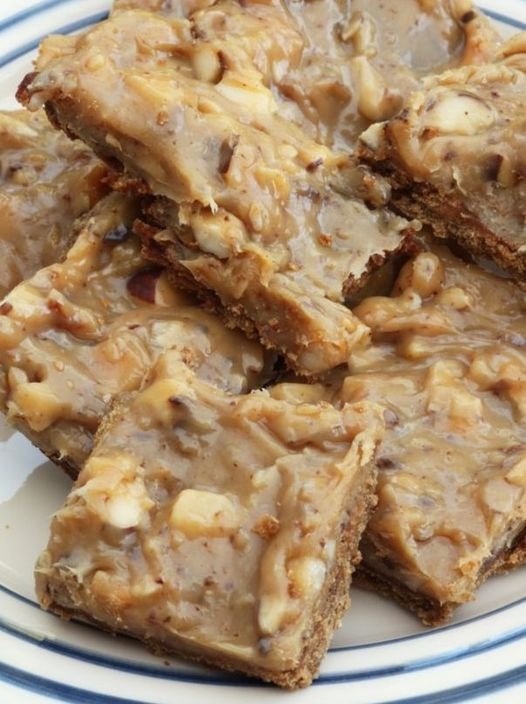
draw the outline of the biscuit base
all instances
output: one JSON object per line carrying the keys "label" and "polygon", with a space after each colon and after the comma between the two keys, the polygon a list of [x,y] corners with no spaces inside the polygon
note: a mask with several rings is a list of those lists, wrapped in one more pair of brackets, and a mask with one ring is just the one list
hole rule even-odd
{"label": "biscuit base", "polygon": [[[117,633],[137,638],[150,650],[156,654],[184,657],[204,665],[242,673],[292,690],[308,686],[317,675],[321,661],[326,652],[335,629],[340,626],[342,617],[350,606],[349,588],[352,574],[361,558],[358,545],[360,538],[376,502],[375,490],[376,476],[373,467],[365,467],[360,474],[359,483],[354,485],[349,506],[349,521],[342,528],[336,551],[335,561],[326,581],[326,585],[320,596],[310,626],[303,636],[305,644],[298,666],[294,669],[278,671],[252,666],[248,663],[206,651],[181,640],[176,648],[168,648],[157,642],[147,639],[123,629]],[[68,583],[62,581],[51,588],[48,582],[46,593],[40,595],[42,606],[65,619],[75,619],[95,626],[100,629],[113,632],[105,626],[85,613],[80,606],[76,608],[65,607],[56,601],[68,602]]]}
{"label": "biscuit base", "polygon": [[476,215],[466,207],[461,194],[454,190],[443,194],[428,182],[413,181],[409,175],[400,169],[391,160],[376,161],[371,151],[363,150],[362,156],[365,162],[389,181],[392,188],[390,207],[399,214],[407,218],[414,218],[429,226],[436,237],[456,243],[461,249],[476,257],[481,257],[491,260],[502,270],[518,280],[526,278],[526,261],[518,250],[512,248],[508,242],[483,224]]}
{"label": "biscuit base", "polygon": [[[399,582],[375,571],[362,562],[357,571],[354,579],[355,585],[374,591],[395,601],[403,607],[416,614],[426,626],[441,626],[451,618],[454,611],[460,604],[456,602],[446,602],[442,603],[425,594],[415,592]],[[479,587],[490,576],[507,572],[526,563],[526,526],[516,538],[511,546],[503,550],[486,562],[485,566],[479,575],[475,589]]]}

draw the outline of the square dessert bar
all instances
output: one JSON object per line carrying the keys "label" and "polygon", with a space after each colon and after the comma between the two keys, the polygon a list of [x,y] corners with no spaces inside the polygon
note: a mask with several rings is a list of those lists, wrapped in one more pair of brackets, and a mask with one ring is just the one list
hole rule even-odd
{"label": "square dessert bar", "polygon": [[119,394],[137,389],[161,352],[173,347],[179,349],[189,364],[212,383],[236,392],[244,390],[261,381],[263,354],[258,344],[248,341],[240,334],[226,329],[219,321],[197,307],[191,299],[175,291],[161,272],[141,257],[139,240],[130,232],[137,207],[125,196],[113,194],[103,199],[76,227],[77,238],[63,261],[45,268],[13,289],[0,305],[0,406],[14,424],[51,458],[64,466],[70,474],[76,475],[91,450],[94,433],[113,400]]}
{"label": "square dessert bar", "polygon": [[[361,132],[373,122],[390,118],[396,114],[409,94],[419,86],[423,77],[456,66],[491,61],[501,40],[489,19],[469,0],[403,0],[353,0],[351,4],[329,0],[297,0],[286,3],[290,23],[302,37],[301,59],[286,71],[273,70],[270,80],[279,92],[279,107],[281,115],[301,126],[318,141],[330,147],[345,150],[353,149]],[[132,9],[147,10],[173,17],[188,17],[196,11],[214,5],[221,8],[225,5],[212,0],[113,0],[113,12]],[[215,11],[206,15],[211,18],[218,16]],[[238,1],[237,5],[255,4],[251,1],[242,3]]]}
{"label": "square dessert bar", "polygon": [[373,344],[353,359],[352,374],[346,378],[339,392],[342,401],[373,401],[385,406],[386,433],[378,455],[378,504],[361,543],[363,561],[359,568],[370,584],[416,612],[428,624],[438,624],[451,616],[453,608],[472,599],[479,584],[493,573],[526,561],[526,295],[516,285],[455,258],[442,247],[418,256],[403,268],[392,298],[376,297],[362,302],[354,311],[372,330]]}
{"label": "square dessert bar", "polygon": [[290,688],[307,686],[315,676],[331,637],[349,603],[350,575],[359,556],[358,543],[374,500],[374,454],[384,426],[380,407],[369,403],[345,404],[339,409],[328,403],[308,403],[273,399],[265,390],[233,396],[199,379],[174,350],[161,357],[147,387],[114,409],[99,431],[96,445],[64,507],[54,515],[50,541],[36,568],[37,592],[42,605],[62,616],[88,621],[108,630],[138,638],[154,651],[180,655],[217,667],[238,671]]}
{"label": "square dessert bar", "polygon": [[362,135],[364,158],[389,179],[393,189],[392,202],[398,211],[410,217],[417,217],[432,227],[436,236],[450,239],[472,254],[493,260],[498,266],[522,282],[526,275],[526,32],[516,36],[501,48],[496,63],[453,70],[425,81],[424,89],[413,94],[402,112],[386,124],[373,126]]}
{"label": "square dessert bar", "polygon": [[298,113],[304,117],[303,124],[308,127],[309,122],[315,125],[314,137],[330,146],[345,150],[356,146],[360,134],[372,123],[390,118],[398,113],[409,94],[419,87],[424,77],[455,66],[482,62],[492,58],[501,40],[488,18],[468,0],[455,1],[445,0],[356,0],[346,3],[329,0],[289,1],[286,6],[293,15],[306,40],[301,64],[279,79],[279,89],[297,109],[295,113],[287,106],[292,118],[298,121]]}
{"label": "square dessert bar", "polygon": [[[280,115],[280,95],[270,87],[274,76],[300,62],[303,39],[290,15],[278,4],[221,2],[181,20],[141,11],[120,12],[82,36],[54,40],[53,56],[40,71],[27,77],[19,89],[19,98],[32,109],[45,104],[50,117],[70,134],[80,137],[105,158],[126,168],[125,182],[130,190],[150,193],[156,196],[147,213],[161,232],[146,241],[151,256],[163,259],[183,285],[190,281],[229,321],[285,355],[290,366],[305,375],[315,375],[346,361],[354,348],[367,337],[368,330],[343,303],[348,294],[364,286],[370,274],[392,255],[407,248],[412,230],[406,221],[382,207],[372,208],[350,193],[350,158],[311,139],[307,133]],[[383,183],[368,174],[370,204],[381,199]]]}
{"label": "square dessert bar", "polygon": [[107,190],[101,183],[108,169],[82,143],[73,143],[51,127],[43,111],[32,113],[24,110],[14,111],[0,111],[0,257],[0,298],[22,280],[36,273],[39,269],[56,261],[66,252],[71,243],[71,227],[75,218],[89,210]]}

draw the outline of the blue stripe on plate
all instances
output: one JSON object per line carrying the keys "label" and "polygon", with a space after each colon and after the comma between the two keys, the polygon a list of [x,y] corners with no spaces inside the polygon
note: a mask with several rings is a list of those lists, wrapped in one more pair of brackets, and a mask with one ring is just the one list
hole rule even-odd
{"label": "blue stripe on plate", "polygon": [[[90,691],[38,676],[11,666],[0,664],[0,680],[17,687],[70,704],[150,704],[145,701],[114,696]],[[526,681],[526,664],[496,675],[468,684],[446,689],[440,692],[427,694],[395,700],[385,700],[378,704],[459,704],[497,692],[501,693],[505,690]],[[270,687],[272,685],[257,685]],[[321,683],[317,681],[315,685]]]}
{"label": "blue stripe on plate", "polygon": [[495,20],[508,25],[516,28],[520,30],[526,30],[526,22],[520,20],[515,18],[510,17],[494,11],[482,8],[483,12],[490,17]]}
{"label": "blue stripe on plate", "polygon": [[42,2],[36,3],[32,6],[16,13],[4,19],[0,24],[0,32],[34,17],[34,16],[42,13],[52,8],[73,1],[71,0],[43,0]]}
{"label": "blue stripe on plate", "polygon": [[[96,664],[108,665],[129,672],[193,683],[229,686],[262,687],[266,685],[241,678],[208,678],[198,675],[171,673],[152,667],[140,665],[129,665],[121,661],[80,651],[75,648],[46,640],[39,641],[4,625],[2,630],[45,649]],[[0,679],[10,684],[67,702],[86,704],[88,695],[90,704],[148,704],[144,702],[99,694],[42,678],[6,665],[0,665]],[[315,684],[339,684],[356,680],[390,676],[439,665],[492,650],[502,645],[524,639],[526,631],[523,627],[491,641],[486,641],[475,648],[463,649],[447,655],[414,662],[409,665],[354,673],[344,673],[322,676]],[[452,704],[465,701],[522,683],[526,680],[526,665],[501,674],[469,684],[436,693],[398,700],[392,704]],[[4,30],[70,0],[45,0],[39,4],[13,15],[0,24],[0,32]],[[54,33],[65,34],[74,32],[107,18],[107,13],[103,12],[82,19],[59,28]],[[41,38],[27,43],[0,57],[0,68],[37,48]],[[526,23],[490,10],[485,10],[486,14],[496,20],[522,30],[526,29]],[[426,633],[388,640],[380,644],[334,648],[333,650],[343,651],[394,643],[426,636]],[[39,608],[35,602],[4,587],[0,587],[4,591],[33,607]],[[519,604],[526,599],[520,599],[493,612],[469,620],[476,621]],[[456,628],[466,623],[446,626],[442,630]]]}
{"label": "blue stripe on plate", "polygon": [[[42,39],[50,33],[46,33],[29,42],[26,43],[6,54],[0,56],[0,69],[15,60],[28,53],[37,49]],[[108,12],[100,12],[58,28],[52,34],[66,34],[74,32],[101,21],[107,18]]]}
{"label": "blue stripe on plate", "polygon": [[[92,664],[129,673],[189,683],[238,686],[260,686],[259,684],[238,676],[184,672],[175,672],[158,667],[132,663],[84,650],[62,642],[28,634],[27,630],[22,630],[12,626],[0,618],[0,631],[49,652]],[[500,636],[489,638],[475,645],[468,646],[440,655],[413,661],[411,663],[354,672],[343,672],[320,676],[315,684],[330,684],[338,682],[350,682],[389,677],[432,668],[492,651],[505,645],[526,640],[526,627],[522,626]]]}
{"label": "blue stripe on plate", "polygon": [[[400,643],[428,637],[430,633],[434,633],[454,630],[469,624],[484,620],[515,607],[526,603],[526,597],[522,597],[486,613],[471,617],[460,622],[430,629],[426,631],[411,635],[403,636],[382,641],[350,646],[336,646],[329,649],[329,652],[344,652]],[[42,610],[37,602],[14,591],[4,585],[0,584],[0,591],[36,609]]]}

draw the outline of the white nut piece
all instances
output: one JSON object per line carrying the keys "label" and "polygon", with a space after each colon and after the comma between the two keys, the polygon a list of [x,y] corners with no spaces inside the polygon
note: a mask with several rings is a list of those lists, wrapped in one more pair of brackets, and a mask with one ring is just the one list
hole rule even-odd
{"label": "white nut piece", "polygon": [[341,26],[339,33],[341,39],[345,42],[352,42],[355,55],[363,55],[367,57],[371,57],[377,54],[378,50],[377,39],[377,31],[375,19],[369,13],[361,11],[356,11],[351,14],[349,21]]}
{"label": "white nut piece", "polygon": [[428,103],[428,107],[422,119],[423,130],[433,129],[442,134],[453,134],[465,136],[477,135],[491,127],[495,122],[496,116],[492,107],[479,97],[464,90],[442,90],[436,92]]}
{"label": "white nut piece", "polygon": [[471,307],[473,303],[472,299],[469,293],[463,289],[455,286],[456,287],[451,287],[444,290],[439,293],[436,298],[436,303],[443,306],[446,306],[455,310],[465,310]]}
{"label": "white nut piece", "polygon": [[287,607],[288,603],[286,598],[275,594],[263,594],[260,599],[258,611],[258,625],[260,630],[263,635],[271,635],[278,631],[287,613]]}
{"label": "white nut piece", "polygon": [[524,457],[515,464],[513,466],[506,474],[506,479],[513,484],[526,488],[526,457]]}
{"label": "white nut piece", "polygon": [[278,109],[277,104],[270,90],[261,82],[261,78],[259,73],[254,71],[252,75],[247,71],[237,76],[234,72],[227,71],[222,79],[215,87],[218,93],[229,100],[242,106],[247,112],[266,113],[275,113]]}
{"label": "white nut piece", "polygon": [[32,128],[27,125],[21,120],[19,120],[15,117],[5,113],[0,114],[0,130],[11,137],[18,137],[30,140],[36,139],[38,137],[38,133]]}
{"label": "white nut piece", "polygon": [[496,478],[488,481],[484,486],[482,490],[482,497],[486,505],[492,510],[506,515],[510,515],[514,509],[517,500],[521,494],[521,489],[517,486],[509,483],[503,479]]}
{"label": "white nut piece", "polygon": [[67,404],[60,399],[46,382],[19,383],[14,389],[8,404],[8,417],[22,417],[32,430],[36,432],[42,432],[58,420],[67,416]]}
{"label": "white nut piece", "polygon": [[484,408],[481,399],[458,386],[454,386],[442,385],[431,388],[429,395],[429,400],[427,406],[427,410],[438,415],[438,420],[445,419],[449,427],[456,432],[460,433],[481,424],[483,417]]}
{"label": "white nut piece", "polygon": [[318,403],[327,398],[327,389],[321,384],[312,384],[290,383],[284,382],[271,387],[268,391],[273,398],[293,403]]}
{"label": "white nut piece", "polygon": [[105,457],[94,457],[87,462],[84,471],[88,478],[85,484],[80,486],[75,490],[73,495],[83,498],[88,509],[99,517],[101,521],[118,529],[128,529],[138,526],[143,520],[149,510],[153,507],[154,503],[150,498],[143,480],[138,474],[139,469],[133,456],[119,453],[114,455]]}
{"label": "white nut piece", "polygon": [[411,288],[422,297],[425,298],[439,291],[444,278],[444,267],[438,256],[431,252],[423,252],[403,266],[397,280],[395,290],[403,291],[409,288]]}
{"label": "white nut piece", "polygon": [[307,556],[292,559],[287,562],[287,575],[293,586],[292,591],[293,595],[305,598],[315,598],[321,590],[325,581],[326,573],[326,565],[321,559]]}
{"label": "white nut piece", "polygon": [[363,117],[372,122],[378,122],[389,119],[401,108],[402,100],[400,95],[389,90],[383,78],[365,56],[357,56],[350,61],[356,83],[357,93],[357,103],[358,111]]}
{"label": "white nut piece", "polygon": [[200,43],[197,46],[192,56],[192,66],[195,76],[198,80],[210,83],[217,83],[220,79],[223,72],[223,68],[216,50],[210,44]]}
{"label": "white nut piece", "polygon": [[247,238],[246,229],[242,222],[231,213],[226,213],[222,208],[215,213],[203,211],[190,216],[190,222],[195,239],[200,249],[211,254],[220,259],[226,259],[240,251]]}
{"label": "white nut piece", "polygon": [[174,502],[170,516],[170,523],[173,528],[180,531],[190,539],[202,537],[227,537],[233,534],[241,525],[241,518],[240,513],[229,498],[224,495],[202,490],[185,489],[178,496]]}
{"label": "white nut piece", "polygon": [[105,507],[105,511],[101,514],[106,523],[120,529],[128,529],[137,526],[141,522],[143,513],[149,505],[143,483],[138,480],[129,483],[113,496],[108,497]]}

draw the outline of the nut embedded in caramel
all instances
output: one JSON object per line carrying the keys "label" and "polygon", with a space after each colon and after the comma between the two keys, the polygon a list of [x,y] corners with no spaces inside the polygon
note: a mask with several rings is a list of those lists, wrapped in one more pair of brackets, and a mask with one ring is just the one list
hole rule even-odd
{"label": "nut embedded in caramel", "polygon": [[[169,652],[188,654],[204,662],[245,672],[289,688],[308,685],[317,672],[319,661],[348,602],[350,576],[372,497],[374,453],[383,431],[381,408],[369,403],[343,404],[339,409],[328,403],[279,400],[263,390],[240,396],[229,394],[199,379],[173,350],[160,359],[148,386],[115,409],[100,431],[94,451],[87,461],[65,506],[54,516],[51,539],[36,568],[37,589],[42,605],[60,613],[73,613],[113,631],[131,634]],[[144,423],[145,416],[158,404],[164,417],[167,396],[151,394],[151,389],[178,386],[177,397],[192,407],[188,415],[180,415],[178,403],[172,405],[173,423]],[[204,420],[200,431],[192,431],[192,418]],[[304,488],[313,483],[317,490],[307,497]]]}

